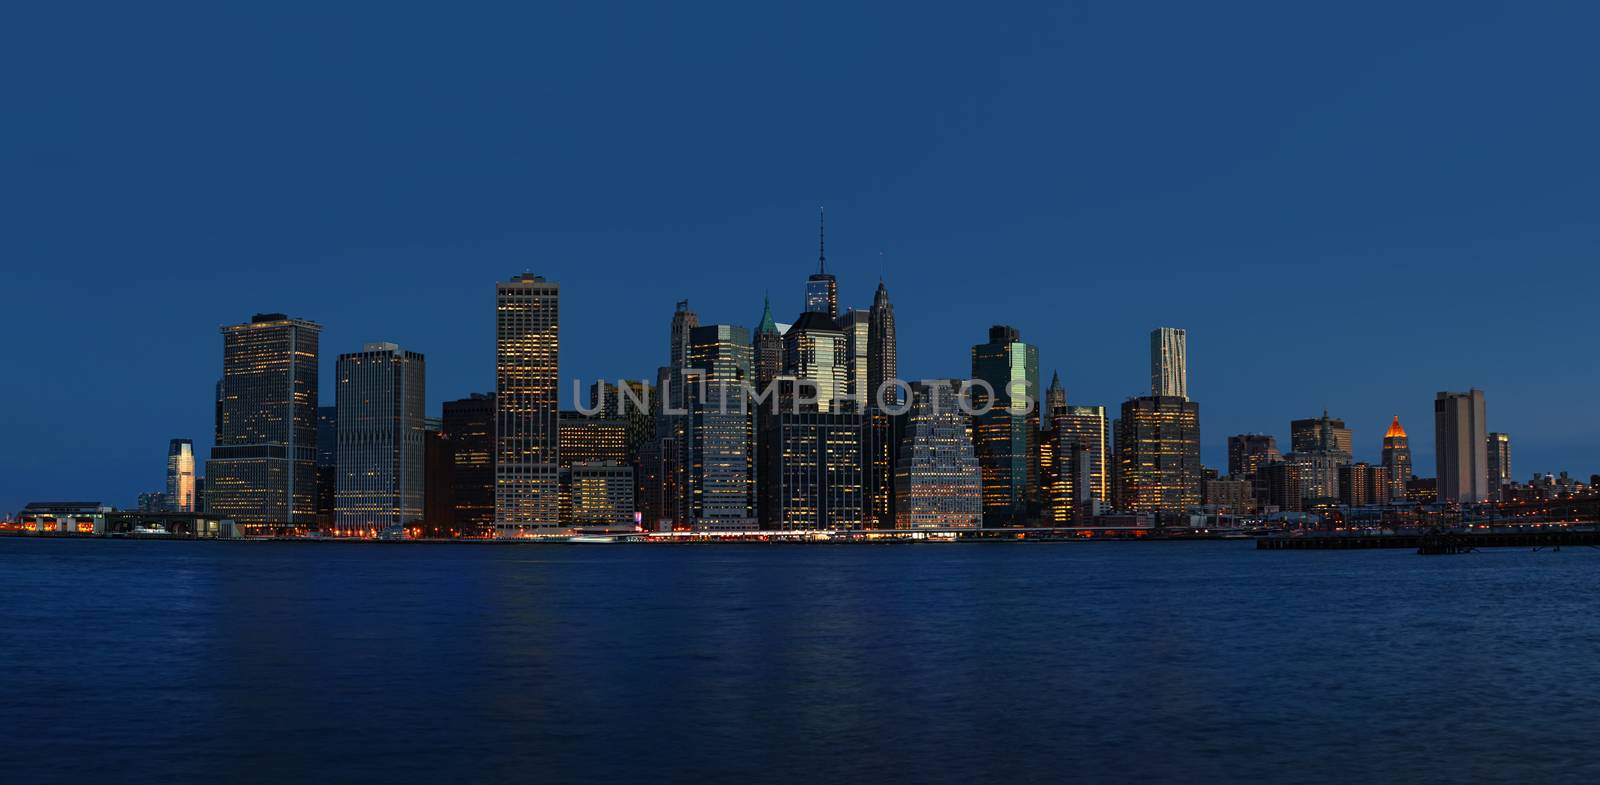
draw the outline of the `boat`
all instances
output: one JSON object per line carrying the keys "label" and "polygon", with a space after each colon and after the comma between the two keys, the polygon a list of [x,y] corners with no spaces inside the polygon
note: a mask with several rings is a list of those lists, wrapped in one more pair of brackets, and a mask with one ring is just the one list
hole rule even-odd
{"label": "boat", "polygon": [[618,537],[605,535],[575,535],[567,539],[568,542],[575,543],[615,543],[620,541]]}
{"label": "boat", "polygon": [[166,528],[147,526],[135,526],[130,533],[134,535],[147,535],[168,536],[171,534]]}

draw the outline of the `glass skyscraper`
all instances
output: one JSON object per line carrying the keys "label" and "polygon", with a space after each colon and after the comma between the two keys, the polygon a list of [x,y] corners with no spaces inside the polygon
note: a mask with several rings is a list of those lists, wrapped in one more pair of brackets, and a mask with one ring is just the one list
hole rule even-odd
{"label": "glass skyscraper", "polygon": [[1117,433],[1117,458],[1119,473],[1119,508],[1132,512],[1181,513],[1202,503],[1201,482],[1199,404],[1177,396],[1143,396],[1123,402]]}
{"label": "glass skyscraper", "polygon": [[341,354],[336,363],[337,447],[337,479],[335,493],[335,526],[341,533],[374,535],[422,521],[424,500],[425,360],[422,354],[405,350],[392,343],[369,343],[359,352]]}
{"label": "glass skyscraper", "polygon": [[690,331],[687,367],[700,373],[689,394],[687,485],[689,524],[697,529],[755,529],[757,514],[754,414],[742,401],[743,385],[752,382],[752,343],[748,328],[729,325],[706,325]]}
{"label": "glass skyscraper", "polygon": [[558,390],[559,352],[559,285],[538,276],[524,273],[496,286],[496,394],[495,525],[499,536],[514,536],[559,529]]}
{"label": "glass skyscraper", "polygon": [[986,403],[990,406],[988,412],[974,417],[975,447],[982,471],[985,527],[1024,526],[1036,519],[1038,506],[1039,362],[1037,347],[1021,342],[1018,329],[1007,326],[993,326],[989,332],[989,342],[971,347],[972,378],[988,383],[995,397],[989,401],[983,388],[974,388],[974,409],[983,409]]}
{"label": "glass skyscraper", "polygon": [[975,528],[982,525],[983,509],[981,474],[976,453],[968,433],[967,415],[957,406],[959,380],[945,380],[942,384],[914,384],[894,472],[894,527],[902,529],[933,528]]}
{"label": "glass skyscraper", "polygon": [[196,462],[191,438],[170,439],[167,463],[167,480],[166,497],[172,510],[178,512],[196,512]]}
{"label": "glass skyscraper", "polygon": [[1161,327],[1152,331],[1150,338],[1152,396],[1164,396],[1187,397],[1186,348],[1186,332],[1183,328]]}

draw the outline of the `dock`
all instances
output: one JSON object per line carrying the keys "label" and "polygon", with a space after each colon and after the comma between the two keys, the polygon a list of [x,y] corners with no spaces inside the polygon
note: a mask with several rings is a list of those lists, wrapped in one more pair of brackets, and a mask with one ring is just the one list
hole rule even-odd
{"label": "dock", "polygon": [[[1295,536],[1272,536],[1256,539],[1257,550],[1341,550],[1364,549],[1409,549],[1415,551],[1427,544],[1435,544],[1439,535],[1418,532],[1385,534],[1318,534]],[[1600,530],[1558,530],[1496,531],[1455,531],[1449,534],[1452,547],[1465,549],[1502,548],[1532,548],[1574,546],[1600,546]]]}

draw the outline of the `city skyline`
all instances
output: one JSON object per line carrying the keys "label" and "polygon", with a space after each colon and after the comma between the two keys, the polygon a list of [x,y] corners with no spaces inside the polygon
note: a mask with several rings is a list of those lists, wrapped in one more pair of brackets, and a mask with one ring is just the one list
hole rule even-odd
{"label": "city skyline", "polygon": [[[328,357],[387,340],[428,355],[430,415],[445,401],[494,389],[484,284],[526,270],[561,282],[569,316],[562,376],[593,379],[646,374],[661,364],[659,325],[676,300],[689,298],[707,323],[753,327],[766,293],[781,323],[799,314],[804,278],[818,271],[817,207],[827,206],[827,264],[842,306],[867,307],[881,273],[894,297],[903,378],[964,375],[967,349],[993,324],[1012,324],[1041,349],[1041,375],[1059,372],[1071,400],[1109,408],[1148,388],[1147,333],[1162,324],[1187,330],[1190,397],[1202,402],[1203,462],[1223,466],[1226,434],[1268,431],[1287,444],[1286,423],[1327,409],[1353,428],[1357,460],[1375,461],[1386,423],[1401,416],[1421,475],[1433,474],[1432,398],[1440,390],[1484,389],[1493,400],[1492,429],[1515,437],[1517,471],[1599,472],[1600,412],[1560,412],[1546,401],[1600,389],[1600,369],[1582,360],[1600,234],[1587,210],[1600,179],[1591,143],[1600,105],[1586,60],[1596,9],[1387,8],[1306,23],[1295,9],[1015,7],[1004,24],[976,31],[952,10],[923,9],[918,35],[905,36],[903,12],[859,8],[852,25],[774,8],[783,40],[706,36],[702,15],[644,11],[619,21],[592,8],[487,10],[473,21],[384,8],[391,35],[377,35],[367,8],[256,17],[212,8],[207,36],[177,12],[110,10],[112,22],[87,32],[61,8],[27,8],[39,27],[75,35],[24,37],[6,52],[23,64],[75,58],[19,86],[16,144],[6,147],[8,306],[0,316],[14,340],[0,406],[9,443],[29,446],[0,456],[0,510],[37,498],[94,495],[121,501],[161,487],[160,452],[171,438],[194,438],[197,456],[209,455],[217,328],[268,311],[319,321]],[[160,385],[121,384],[146,373],[160,357]],[[679,58],[677,40],[698,41],[704,58]],[[107,110],[139,115],[141,123],[105,123]],[[330,358],[319,386],[334,390]]]}

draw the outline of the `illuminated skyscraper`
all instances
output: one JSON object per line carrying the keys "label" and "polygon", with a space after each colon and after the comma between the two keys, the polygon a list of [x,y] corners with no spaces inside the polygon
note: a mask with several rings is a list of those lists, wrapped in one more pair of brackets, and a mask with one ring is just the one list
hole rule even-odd
{"label": "illuminated skyscraper", "polygon": [[317,411],[316,496],[315,524],[320,529],[332,529],[335,521],[335,505],[337,478],[337,406],[318,406]]}
{"label": "illuminated skyscraper", "polygon": [[1409,448],[1407,432],[1401,427],[1397,414],[1383,437],[1382,456],[1382,464],[1388,471],[1388,477],[1390,484],[1390,498],[1396,500],[1406,498],[1407,483],[1413,476],[1411,452]]}
{"label": "illuminated skyscraper", "polygon": [[170,440],[167,464],[167,484],[166,495],[173,512],[195,512],[196,508],[195,470],[196,466],[192,440],[184,438]]}
{"label": "illuminated skyscraper", "polygon": [[1186,332],[1183,328],[1160,327],[1151,332],[1151,365],[1152,395],[1159,397],[1166,396],[1187,397],[1186,350]]}
{"label": "illuminated skyscraper", "polygon": [[559,285],[536,275],[524,274],[497,285],[495,523],[499,536],[515,536],[559,527],[559,461],[558,457]]}
{"label": "illuminated skyscraper", "polygon": [[424,500],[425,362],[422,354],[403,350],[394,343],[368,343],[361,352],[340,354],[336,363],[337,441],[337,479],[335,497],[335,526],[340,532],[373,534],[422,521]]}
{"label": "illuminated skyscraper", "polygon": [[1088,465],[1077,467],[1078,474],[1087,478],[1084,499],[1110,503],[1112,499],[1110,484],[1111,476],[1107,463],[1110,448],[1108,422],[1104,406],[1088,406],[1067,404],[1052,417],[1052,431],[1059,433],[1063,443],[1075,443],[1087,450]]}
{"label": "illuminated skyscraper", "polygon": [[850,309],[838,323],[846,338],[846,371],[845,396],[854,400],[857,407],[862,411],[871,404],[869,370],[869,343],[870,325],[868,312]]}
{"label": "illuminated skyscraper", "polygon": [[689,399],[687,489],[690,525],[697,529],[726,529],[745,530],[757,527],[754,412],[741,405],[742,386],[752,381],[752,344],[748,328],[729,325],[710,325],[695,328],[691,333],[687,365],[701,374],[702,383],[691,384]]}
{"label": "illuminated skyscraper", "polygon": [[[561,411],[559,421],[558,449],[560,468],[560,519],[568,525],[593,522],[575,517],[573,492],[575,476],[572,469],[578,466],[629,466],[630,423],[627,419],[588,416],[576,411]],[[628,490],[633,493],[631,468],[628,473]]]}
{"label": "illuminated skyscraper", "polygon": [[1043,408],[1041,412],[1041,426],[1047,430],[1054,428],[1053,421],[1054,416],[1064,411],[1067,405],[1066,392],[1059,378],[1059,373],[1053,373],[1051,383],[1045,393]]}
{"label": "illuminated skyscraper", "polygon": [[802,314],[784,335],[785,374],[812,384],[818,401],[816,408],[819,412],[857,411],[847,400],[850,366],[849,348],[844,332],[831,316],[818,312],[807,312]]}
{"label": "illuminated skyscraper", "polygon": [[568,470],[568,521],[575,528],[587,531],[621,532],[633,530],[634,525],[634,476],[632,467],[612,461],[573,463]]}
{"label": "illuminated skyscraper", "polygon": [[1036,517],[1038,505],[1039,363],[1037,347],[1021,342],[1018,329],[1007,326],[990,327],[988,343],[972,346],[972,379],[984,381],[992,388],[995,399],[985,402],[986,392],[981,387],[973,389],[974,409],[981,410],[989,403],[989,411],[973,418],[975,447],[982,471],[984,496],[984,522],[986,527],[1025,526]]}
{"label": "illuminated skyscraper", "polygon": [[1435,439],[1438,500],[1442,503],[1475,503],[1489,499],[1488,442],[1485,420],[1485,401],[1482,391],[1474,389],[1465,393],[1439,392],[1435,402]]}
{"label": "illuminated skyscraper", "polygon": [[825,213],[819,211],[819,263],[818,272],[809,276],[805,290],[805,312],[825,313],[830,319],[837,319],[839,313],[838,307],[837,283],[834,276],[826,271],[825,260]]}
{"label": "illuminated skyscraper", "polygon": [[753,364],[754,386],[758,392],[766,390],[768,385],[783,372],[784,356],[784,347],[783,338],[775,323],[770,306],[770,301],[764,298],[763,312],[759,321],[753,341]]}
{"label": "illuminated skyscraper", "polygon": [[219,388],[217,440],[207,464],[207,505],[213,513],[251,531],[281,531],[295,526],[308,527],[314,522],[316,503],[316,473],[319,324],[278,314],[256,314],[249,323],[223,327],[223,378]]}
{"label": "illuminated skyscraper", "polygon": [[770,419],[768,430],[764,437],[770,441],[767,457],[770,463],[762,482],[768,500],[764,507],[766,527],[780,529],[858,529],[864,527],[865,513],[862,472],[862,415],[849,412],[824,413],[806,412],[795,414],[787,409]]}
{"label": "illuminated skyscraper", "polygon": [[493,393],[473,393],[468,398],[444,402],[442,406],[442,428],[452,443],[451,500],[453,508],[452,523],[456,529],[467,535],[480,535],[493,530],[495,508],[495,410]]}
{"label": "illuminated skyscraper", "polygon": [[1201,503],[1199,404],[1177,396],[1147,396],[1124,401],[1117,432],[1120,508],[1134,512],[1180,513]]}
{"label": "illuminated skyscraper", "polygon": [[982,525],[982,481],[977,457],[968,433],[968,417],[957,405],[958,380],[945,380],[939,384],[914,384],[894,474],[894,528],[976,528]]}
{"label": "illuminated skyscraper", "polygon": [[[896,379],[898,374],[896,325],[894,307],[890,301],[884,282],[880,279],[869,314],[868,358],[867,387],[868,403],[873,406],[877,405],[879,390],[884,388],[889,381]],[[884,402],[892,407],[899,403],[899,388],[886,389],[882,394]]]}
{"label": "illuminated skyscraper", "polygon": [[889,528],[896,523],[896,465],[899,455],[898,434],[905,421],[887,413],[884,408],[897,411],[900,404],[900,388],[892,383],[898,375],[897,342],[894,308],[890,302],[884,282],[880,279],[868,317],[867,358],[867,381],[862,393],[867,408],[863,424],[864,477],[868,525],[877,528]]}
{"label": "illuminated skyscraper", "polygon": [[1496,500],[1502,499],[1502,489],[1513,482],[1511,462],[1511,448],[1508,434],[1496,432],[1492,432],[1487,435],[1487,462],[1489,481],[1489,499]]}

